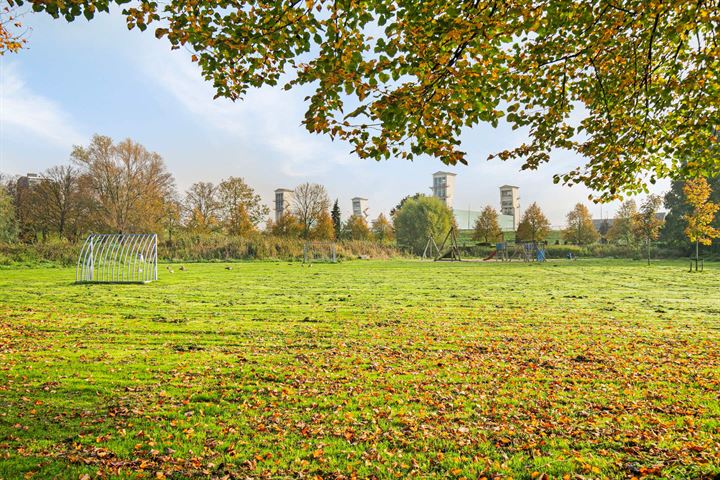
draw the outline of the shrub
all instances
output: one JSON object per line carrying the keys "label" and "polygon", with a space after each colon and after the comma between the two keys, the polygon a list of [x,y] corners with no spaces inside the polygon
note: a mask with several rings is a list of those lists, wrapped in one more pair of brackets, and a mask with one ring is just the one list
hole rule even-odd
{"label": "shrub", "polygon": [[[564,258],[570,253],[579,258],[585,257],[598,258],[625,258],[640,259],[644,254],[638,248],[624,245],[602,244],[598,243],[584,246],[572,245],[547,245],[546,250],[547,258],[551,259]],[[495,250],[495,246],[486,244],[477,244],[477,245],[461,247],[461,254],[467,257],[471,257],[484,258]],[[653,245],[653,252],[652,254],[654,258],[681,258],[687,256],[684,251],[669,247],[664,244]],[[511,259],[515,252],[515,244],[509,243],[508,246]]]}
{"label": "shrub", "polygon": [[17,242],[18,243],[0,243],[0,264],[7,265],[25,265],[30,266],[42,263],[50,263],[61,266],[71,266],[76,264],[81,245],[61,238],[50,238],[45,241],[30,244]]}
{"label": "shrub", "polygon": [[454,222],[454,218],[451,210],[444,202],[437,198],[421,195],[415,198],[408,198],[396,213],[394,219],[397,243],[409,249],[418,255],[422,253],[430,237],[434,238],[435,242],[439,244],[447,234]]}
{"label": "shrub", "polygon": [[[255,233],[245,236],[230,236],[219,234],[196,234],[185,233],[174,236],[172,240],[161,241],[157,249],[160,260],[192,262],[242,260],[275,260],[298,261],[302,260],[305,241],[297,238],[291,238]],[[61,266],[72,266],[76,264],[82,242],[76,243],[61,239],[50,239],[46,241],[31,244],[21,243],[0,243],[0,265],[25,265],[29,266],[49,263]],[[361,256],[384,259],[402,256],[400,251],[392,246],[370,241],[360,241],[344,240],[336,243],[336,254],[339,259],[352,259]]]}

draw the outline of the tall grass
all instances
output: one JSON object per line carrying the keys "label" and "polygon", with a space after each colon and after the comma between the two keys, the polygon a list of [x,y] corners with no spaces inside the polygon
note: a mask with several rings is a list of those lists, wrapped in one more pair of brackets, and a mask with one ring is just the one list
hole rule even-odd
{"label": "tall grass", "polygon": [[[183,262],[227,261],[240,260],[271,260],[302,261],[305,241],[301,239],[275,236],[257,232],[247,236],[230,236],[218,234],[197,234],[183,233],[159,242],[159,257],[162,261]],[[59,238],[49,238],[45,241],[33,243],[0,243],[0,265],[20,265],[30,266],[46,264],[61,266],[75,265],[82,242],[72,242]],[[548,258],[565,258],[571,253],[578,258],[625,258],[640,259],[646,256],[644,248],[607,244],[594,244],[585,246],[567,245],[548,245],[545,250]],[[336,254],[341,261],[361,257],[380,259],[411,256],[394,245],[369,241],[358,241],[344,240],[336,243]],[[652,246],[652,258],[685,258],[688,252],[658,242]],[[459,247],[464,258],[484,258],[496,250],[494,245],[476,244]],[[511,258],[515,255],[515,246],[509,243],[509,254]],[[716,255],[706,255],[706,260],[716,259]]]}
{"label": "tall grass", "polygon": [[[159,242],[158,249],[159,259],[164,261],[189,262],[246,260],[270,260],[299,261],[303,259],[305,241],[297,238],[287,238],[257,233],[242,237],[213,234],[198,235],[194,234],[183,234]],[[63,239],[51,238],[43,242],[31,243],[0,243],[0,265],[22,265],[29,266],[47,264],[62,266],[76,265],[81,244]],[[385,259],[403,256],[400,250],[391,245],[368,241],[354,241],[344,240],[336,243],[336,254],[339,260],[354,259],[362,256],[377,259]]]}
{"label": "tall grass", "polygon": [[66,266],[74,265],[77,261],[81,243],[71,242],[65,239],[57,238],[49,238],[43,242],[31,243],[14,242],[10,243],[0,243],[0,266],[6,265],[23,266],[49,265]]}
{"label": "tall grass", "polygon": [[[204,235],[190,234],[179,235],[175,239],[162,241],[158,252],[162,258],[171,261],[196,261],[247,260],[253,259],[262,260],[303,260],[305,240],[296,238],[289,238],[258,233],[243,237],[209,234]],[[343,240],[336,243],[336,254],[339,259],[350,259],[365,256],[372,258],[384,259],[402,256],[401,252],[393,246],[369,241],[359,241]]]}

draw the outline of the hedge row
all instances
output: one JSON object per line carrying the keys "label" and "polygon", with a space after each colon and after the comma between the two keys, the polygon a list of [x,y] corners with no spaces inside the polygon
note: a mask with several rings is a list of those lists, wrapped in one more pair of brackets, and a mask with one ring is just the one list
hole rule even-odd
{"label": "hedge row", "polygon": [[[195,235],[185,234],[170,240],[161,241],[159,245],[159,256],[162,261],[189,262],[247,260],[273,260],[298,261],[303,259],[305,242],[300,239],[293,239],[262,234],[241,237],[218,235]],[[74,265],[81,245],[62,239],[50,239],[46,241],[32,244],[18,243],[0,243],[0,265],[25,265],[29,266],[47,264],[66,266]],[[605,244],[594,244],[586,246],[564,245],[548,245],[545,250],[548,258],[566,258],[570,252],[576,257],[611,258],[627,258],[638,259],[645,258],[646,251],[642,248]],[[409,255],[392,245],[366,241],[341,241],[336,244],[336,253],[339,260],[362,257],[385,259]],[[660,244],[652,245],[651,254],[653,258],[687,258],[687,252]],[[485,258],[495,251],[495,245],[460,246],[462,256],[473,258]],[[515,256],[515,246],[509,243],[509,254],[511,258]]]}
{"label": "hedge row", "polygon": [[[183,235],[170,240],[161,241],[158,246],[158,254],[161,261],[191,262],[245,260],[270,260],[301,261],[304,256],[305,241],[301,239],[292,239],[261,234],[257,234],[246,237],[241,237],[218,235]],[[0,243],[0,265],[21,265],[30,266],[48,264],[63,266],[75,265],[81,245],[62,239],[50,239],[32,244],[20,243]],[[340,241],[335,245],[337,259],[344,260],[362,257],[385,259],[404,255],[392,245],[366,241]],[[318,247],[314,250],[317,255],[329,256],[329,248]]]}
{"label": "hedge row", "polygon": [[[631,247],[622,245],[604,244],[594,244],[586,246],[568,245],[546,245],[546,258],[565,258],[570,254],[576,257],[609,258],[624,258],[635,259],[646,258],[647,252],[645,248]],[[652,244],[651,249],[651,257],[665,259],[687,257],[686,252],[659,244]],[[467,257],[480,258],[485,258],[495,251],[495,245],[460,246],[461,253]],[[512,259],[516,254],[516,246],[508,243],[508,254]]]}

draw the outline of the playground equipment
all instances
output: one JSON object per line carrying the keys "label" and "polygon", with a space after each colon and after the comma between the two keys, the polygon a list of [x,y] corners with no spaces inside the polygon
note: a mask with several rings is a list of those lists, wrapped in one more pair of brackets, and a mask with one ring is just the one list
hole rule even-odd
{"label": "playground equipment", "polygon": [[422,259],[436,258],[440,255],[440,251],[433,237],[430,236],[423,251]]}
{"label": "playground equipment", "polygon": [[508,246],[506,242],[498,242],[496,245],[496,251],[497,253],[496,258],[501,261],[510,261],[510,258],[508,252]]}
{"label": "playground equipment", "polygon": [[540,245],[536,245],[535,250],[535,257],[536,261],[540,262],[544,262],[546,259],[546,255],[545,246],[546,245],[542,244]]}
{"label": "playground equipment", "polygon": [[531,261],[544,262],[546,259],[546,243],[542,242],[526,242],[515,245],[516,246],[513,258],[521,259],[526,262],[533,262]]}
{"label": "playground equipment", "polygon": [[[438,249],[439,253],[435,260],[436,261],[461,261],[460,252],[457,241],[457,238],[454,225],[452,226],[445,237],[441,245]],[[443,253],[442,253],[448,240],[450,240],[449,249]]]}
{"label": "playground equipment", "polygon": [[158,280],[157,267],[157,234],[90,234],[81,248],[76,268],[76,283],[146,283]]}
{"label": "playground equipment", "polygon": [[496,257],[498,250],[494,250],[496,251],[492,251],[487,257],[483,258],[483,261],[488,261]]}
{"label": "playground equipment", "polygon": [[506,242],[497,242],[496,245],[496,249],[483,259],[483,261],[488,261],[494,258],[499,261],[509,261],[510,259],[508,255],[508,250]]}

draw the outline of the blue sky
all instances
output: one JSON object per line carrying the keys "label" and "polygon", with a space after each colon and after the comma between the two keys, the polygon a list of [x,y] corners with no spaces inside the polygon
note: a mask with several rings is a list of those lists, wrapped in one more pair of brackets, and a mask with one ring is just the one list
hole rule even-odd
{"label": "blue sky", "polygon": [[[579,163],[572,154],[562,153],[550,163],[533,172],[520,172],[520,162],[486,161],[488,154],[520,144],[523,134],[508,128],[476,127],[462,134],[463,148],[468,152],[469,166],[447,167],[434,159],[381,161],[363,160],[351,155],[349,145],[306,132],[301,125],[305,92],[268,88],[251,91],[243,102],[213,100],[213,89],[203,79],[185,51],[171,51],[167,42],[156,40],[152,32],[127,31],[121,14],[100,15],[90,23],[81,18],[70,24],[43,14],[28,13],[22,22],[31,28],[28,50],[0,58],[0,172],[15,174],[41,171],[53,165],[67,163],[73,144],[86,144],[94,132],[120,139],[130,137],[162,155],[181,192],[199,180],[216,182],[230,175],[244,177],[270,205],[275,187],[291,188],[305,181],[324,183],[332,199],[338,198],[345,215],[350,213],[352,196],[368,197],[371,217],[390,210],[404,195],[430,191],[431,174],[439,169],[457,173],[455,208],[479,210],[488,203],[499,209],[498,186],[509,183],[520,186],[522,208],[537,200],[554,225],[562,225],[566,212],[578,201],[588,204],[595,217],[615,211],[616,205],[593,205],[586,199],[590,192],[581,186],[567,187],[552,184],[552,174],[564,172]],[[668,189],[668,182],[662,182],[653,190],[660,193]]]}

